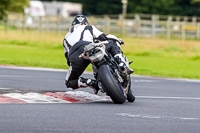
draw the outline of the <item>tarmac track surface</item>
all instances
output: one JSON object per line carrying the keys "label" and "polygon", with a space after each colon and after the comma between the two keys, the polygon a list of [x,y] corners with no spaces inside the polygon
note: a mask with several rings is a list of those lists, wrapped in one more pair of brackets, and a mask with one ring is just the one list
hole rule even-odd
{"label": "tarmac track surface", "polygon": [[[88,88],[79,89],[78,91],[73,91],[64,87],[64,79],[67,71],[59,70],[46,70],[48,69],[35,70],[27,68],[18,68],[14,67],[0,66],[0,133],[72,133],[106,133],[160,133],[200,133],[200,80],[174,79],[139,76],[132,76],[132,87],[136,96],[136,100],[133,104],[127,102],[123,105],[113,104],[111,100],[102,93],[99,93],[97,96],[93,94],[92,90]],[[91,73],[85,73],[84,77],[92,77]],[[65,99],[62,99],[64,94]]]}

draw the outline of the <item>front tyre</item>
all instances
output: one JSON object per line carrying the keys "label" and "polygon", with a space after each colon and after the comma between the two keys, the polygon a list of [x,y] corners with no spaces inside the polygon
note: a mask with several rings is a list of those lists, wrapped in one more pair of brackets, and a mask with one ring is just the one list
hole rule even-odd
{"label": "front tyre", "polygon": [[105,90],[107,94],[108,95],[110,96],[113,102],[119,104],[123,104],[126,100],[126,96],[124,94],[123,90],[120,89],[120,86],[118,82],[114,77],[110,70],[110,67],[107,65],[101,65],[98,69],[98,75],[101,81],[102,85],[102,86]]}
{"label": "front tyre", "polygon": [[127,95],[127,101],[130,102],[134,102],[135,101],[135,97],[133,91],[131,89],[131,79],[129,75],[129,89]]}
{"label": "front tyre", "polygon": [[135,97],[131,89],[131,87],[128,92],[127,97],[128,102],[134,102],[135,101]]}

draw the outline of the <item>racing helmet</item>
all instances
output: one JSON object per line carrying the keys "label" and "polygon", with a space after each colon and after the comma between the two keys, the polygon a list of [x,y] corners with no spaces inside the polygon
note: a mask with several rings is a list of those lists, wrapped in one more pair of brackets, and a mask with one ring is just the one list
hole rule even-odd
{"label": "racing helmet", "polygon": [[77,25],[75,24],[88,25],[89,24],[87,19],[86,16],[82,15],[79,15],[75,16],[74,20],[72,22],[72,26]]}

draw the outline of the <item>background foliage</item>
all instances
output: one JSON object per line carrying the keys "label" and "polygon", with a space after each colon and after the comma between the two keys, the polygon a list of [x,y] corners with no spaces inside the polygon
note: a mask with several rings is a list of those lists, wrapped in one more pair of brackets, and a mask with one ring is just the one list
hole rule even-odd
{"label": "background foliage", "polygon": [[[138,13],[151,14],[170,15],[176,15],[195,16],[200,16],[200,0],[128,0],[128,13]],[[78,2],[83,4],[83,13],[87,15],[95,15],[114,14],[118,14],[122,12],[122,7],[121,0],[56,0],[59,1]],[[42,0],[45,1],[50,1],[48,0]]]}
{"label": "background foliage", "polygon": [[[127,12],[130,13],[139,13],[150,14],[171,15],[175,15],[196,16],[200,16],[200,0],[128,0],[128,7]],[[114,14],[120,14],[122,11],[122,5],[121,0],[69,0],[58,0],[56,1],[75,2],[82,3],[83,5],[83,13],[87,15],[95,15]],[[1,18],[5,16],[9,12],[23,12],[23,8],[28,5],[28,1],[30,0],[0,0],[0,16]],[[44,1],[53,1],[51,0],[41,0]]]}
{"label": "background foliage", "polygon": [[29,5],[29,0],[0,0],[0,18],[6,17],[9,12],[19,13],[20,12],[24,12],[24,7]]}

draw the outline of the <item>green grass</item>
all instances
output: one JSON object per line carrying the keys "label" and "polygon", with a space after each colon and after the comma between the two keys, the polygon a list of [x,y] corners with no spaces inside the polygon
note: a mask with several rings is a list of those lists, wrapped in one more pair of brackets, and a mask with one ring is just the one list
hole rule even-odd
{"label": "green grass", "polygon": [[157,57],[152,57],[136,56],[133,58],[132,58],[129,56],[127,57],[130,59],[133,59],[135,63],[132,67],[135,68],[136,74],[147,75],[157,76],[166,77],[185,78],[200,79],[200,74],[199,70],[200,66],[199,61],[191,61],[188,59],[175,58],[161,57],[163,58]]}
{"label": "green grass", "polygon": [[[168,77],[188,78],[195,79],[200,79],[200,42],[190,40],[186,41],[178,40],[149,39],[134,38],[126,37],[121,38],[127,43],[122,46],[125,55],[127,55],[128,59],[135,62],[130,66],[135,70],[135,74]],[[26,32],[16,31],[10,31],[6,33],[0,30],[0,64],[12,65],[21,66],[46,67],[51,68],[59,68],[68,69],[64,56],[64,52],[62,46],[62,41],[65,35],[59,35],[51,33]],[[91,66],[87,68],[87,71],[91,71]]]}
{"label": "green grass", "polygon": [[45,47],[21,45],[9,44],[0,44],[0,53],[1,51],[0,58],[0,64],[7,64],[21,66],[30,66],[43,67],[62,68],[66,68],[66,63],[63,50]]}

